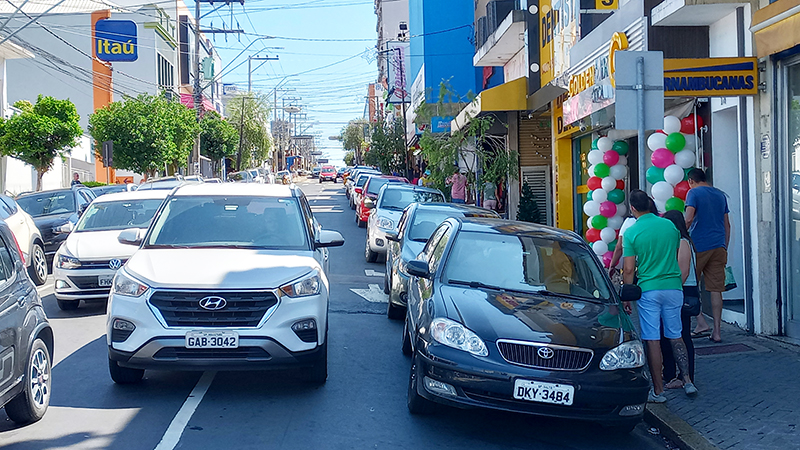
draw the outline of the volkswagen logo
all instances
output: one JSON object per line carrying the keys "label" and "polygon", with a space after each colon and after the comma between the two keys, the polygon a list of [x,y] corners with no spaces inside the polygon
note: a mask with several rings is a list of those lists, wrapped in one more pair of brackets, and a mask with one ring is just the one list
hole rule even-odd
{"label": "volkswagen logo", "polygon": [[543,359],[549,360],[553,358],[554,356],[554,352],[551,348],[547,347],[539,347],[537,351],[538,356]]}
{"label": "volkswagen logo", "polygon": [[111,259],[109,262],[109,268],[113,270],[118,270],[122,265],[122,261],[119,259]]}
{"label": "volkswagen logo", "polygon": [[204,309],[212,311],[219,310],[225,308],[228,302],[223,298],[218,296],[209,296],[202,298],[199,302],[199,306]]}

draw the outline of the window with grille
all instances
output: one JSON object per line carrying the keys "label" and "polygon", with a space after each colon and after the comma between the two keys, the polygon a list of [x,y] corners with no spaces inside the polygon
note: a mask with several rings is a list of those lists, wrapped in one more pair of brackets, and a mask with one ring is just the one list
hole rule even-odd
{"label": "window with grille", "polygon": [[174,78],[174,67],[169,61],[160,54],[157,55],[158,61],[158,72],[157,76],[158,78],[159,90],[164,91],[171,94],[174,90],[175,81]]}

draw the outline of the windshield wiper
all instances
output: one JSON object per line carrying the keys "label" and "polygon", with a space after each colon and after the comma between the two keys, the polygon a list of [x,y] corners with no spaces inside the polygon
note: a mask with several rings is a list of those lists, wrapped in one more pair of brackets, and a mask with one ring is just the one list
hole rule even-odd
{"label": "windshield wiper", "polygon": [[448,283],[452,284],[468,286],[472,288],[482,288],[503,291],[525,292],[527,291],[522,291],[513,289],[509,289],[497,286],[487,284],[477,281],[448,280]]}
{"label": "windshield wiper", "polygon": [[539,290],[532,293],[544,296],[557,297],[571,299],[575,299],[600,304],[606,303],[601,299],[581,296],[574,295],[572,294],[560,293],[547,290]]}

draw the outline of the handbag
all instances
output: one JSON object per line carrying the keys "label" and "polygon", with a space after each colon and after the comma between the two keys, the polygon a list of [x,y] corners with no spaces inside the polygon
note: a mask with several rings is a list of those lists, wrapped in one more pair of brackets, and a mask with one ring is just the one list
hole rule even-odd
{"label": "handbag", "polygon": [[732,267],[726,265],[725,272],[725,291],[729,291],[737,288],[737,284],[733,274]]}
{"label": "handbag", "polygon": [[684,315],[692,317],[700,314],[701,308],[701,304],[699,296],[699,289],[695,286],[684,286],[683,290],[684,296],[684,301],[681,312]]}

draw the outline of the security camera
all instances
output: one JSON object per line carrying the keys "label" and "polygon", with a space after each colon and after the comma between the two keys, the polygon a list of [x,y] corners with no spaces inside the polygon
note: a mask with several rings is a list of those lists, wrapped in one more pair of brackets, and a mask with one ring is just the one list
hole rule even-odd
{"label": "security camera", "polygon": [[587,126],[584,121],[580,121],[579,124],[579,128],[580,132],[584,132],[587,130]]}

